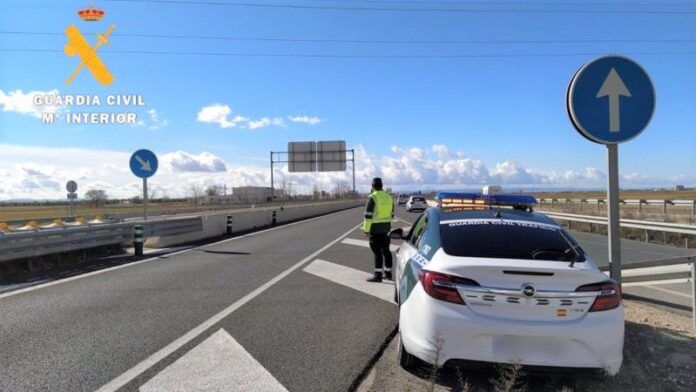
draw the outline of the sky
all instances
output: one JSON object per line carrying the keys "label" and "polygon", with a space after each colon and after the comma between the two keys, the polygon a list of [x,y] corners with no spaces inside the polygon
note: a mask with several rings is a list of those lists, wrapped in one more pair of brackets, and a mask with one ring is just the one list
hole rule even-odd
{"label": "sky", "polygon": [[[132,197],[139,192],[139,180],[128,171],[130,153],[146,147],[160,156],[160,170],[149,182],[169,197],[185,196],[189,185],[270,185],[269,151],[285,151],[289,141],[344,140],[355,151],[358,189],[366,191],[373,176],[382,176],[386,185],[397,190],[470,188],[490,184],[532,189],[605,187],[606,147],[586,140],[571,126],[564,103],[568,82],[579,67],[598,55],[621,54],[638,61],[650,75],[657,93],[657,108],[649,126],[640,136],[619,146],[621,188],[696,186],[696,49],[696,2],[612,1],[586,3],[557,1],[524,2],[346,0],[92,1],[93,6],[106,12],[99,22],[82,22],[75,13],[90,1],[8,0],[0,16],[0,200],[32,198],[65,198],[64,182],[75,178],[82,192],[97,187],[116,197]],[[114,23],[109,45],[102,45],[97,54],[116,79],[110,86],[102,86],[84,69],[68,87],[64,82],[80,61],[62,52],[68,38],[62,32],[74,23],[91,44]],[[31,100],[35,94],[97,94],[140,94],[146,106],[128,107],[36,107]],[[41,112],[135,112],[138,123],[129,125],[41,123]],[[309,191],[316,185],[329,191],[339,182],[350,183],[350,169],[347,173],[290,174],[282,163],[274,174],[278,183],[293,183],[295,192]]]}

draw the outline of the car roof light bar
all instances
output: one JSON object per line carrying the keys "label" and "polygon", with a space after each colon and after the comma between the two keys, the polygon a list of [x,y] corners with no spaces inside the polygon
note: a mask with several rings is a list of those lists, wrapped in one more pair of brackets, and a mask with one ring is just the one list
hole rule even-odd
{"label": "car roof light bar", "polygon": [[529,195],[518,195],[500,194],[486,195],[479,193],[442,192],[439,192],[435,197],[439,207],[474,206],[500,206],[523,207],[530,207],[537,203],[537,199]]}

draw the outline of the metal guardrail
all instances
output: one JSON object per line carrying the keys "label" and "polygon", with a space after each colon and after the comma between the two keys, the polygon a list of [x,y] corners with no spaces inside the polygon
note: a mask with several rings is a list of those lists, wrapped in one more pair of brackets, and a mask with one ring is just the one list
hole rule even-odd
{"label": "metal guardrail", "polygon": [[[696,226],[687,224],[677,223],[655,222],[642,220],[620,219],[621,227],[633,228],[647,230],[681,234],[696,235]],[[607,225],[607,218],[602,216],[595,216],[553,212],[553,211],[538,211],[556,220],[574,221],[588,223],[593,223],[603,225]]]}
{"label": "metal guardrail", "polygon": [[[668,199],[620,199],[620,203],[624,205],[636,205],[641,213],[644,206],[657,205],[662,207],[664,215],[667,215],[669,206],[676,206],[691,207],[690,215],[696,215],[696,200]],[[606,199],[581,199],[559,198],[538,198],[539,207],[550,204],[553,207],[562,205],[575,204],[579,204],[581,209],[583,205],[596,205],[598,209],[604,204],[606,204]]]}
{"label": "metal guardrail", "polygon": [[102,246],[119,244],[127,241],[133,236],[133,224],[101,224],[99,225],[88,225],[76,227],[49,229],[11,233],[0,236],[0,261],[6,261],[16,259],[40,256],[54,253],[65,252]]}
{"label": "metal guardrail", "polygon": [[[133,239],[133,232],[135,223],[113,223],[109,224],[86,225],[16,232],[0,235],[0,262],[17,259],[33,257],[110,245],[115,245],[128,242]],[[187,218],[141,222],[146,236],[166,236],[186,233],[203,230],[202,217]]]}
{"label": "metal guardrail", "polygon": [[[696,255],[692,256],[676,257],[667,259],[653,260],[629,264],[622,266],[622,287],[647,286],[645,285],[662,284],[690,283],[691,291],[692,324],[696,328]],[[601,270],[607,274],[609,267],[602,267]]]}
{"label": "metal guardrail", "polygon": [[[689,236],[696,236],[696,225],[678,223],[655,222],[651,221],[626,219],[620,219],[620,228],[629,228],[645,230],[645,242],[649,242],[650,238],[650,232],[657,232],[670,233],[684,235],[684,242],[685,248],[689,248]],[[602,216],[595,216],[561,213],[550,211],[538,211],[556,220],[572,222],[577,222],[601,225],[607,225],[607,218]]]}

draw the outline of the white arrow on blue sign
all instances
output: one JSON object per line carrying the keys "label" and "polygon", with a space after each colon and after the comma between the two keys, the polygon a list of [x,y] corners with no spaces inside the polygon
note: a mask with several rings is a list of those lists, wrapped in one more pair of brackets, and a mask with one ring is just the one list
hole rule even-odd
{"label": "white arrow on blue sign", "polygon": [[577,130],[585,137],[594,142],[605,144],[615,144],[627,141],[635,137],[645,129],[653,116],[656,100],[655,92],[649,76],[636,62],[622,56],[606,56],[592,60],[579,69],[569,84],[567,95],[567,106],[571,121]]}
{"label": "white arrow on blue sign", "polygon": [[152,151],[145,149],[141,149],[132,154],[130,161],[130,168],[134,175],[140,178],[148,178],[155,174],[158,168],[158,160],[156,156]]}

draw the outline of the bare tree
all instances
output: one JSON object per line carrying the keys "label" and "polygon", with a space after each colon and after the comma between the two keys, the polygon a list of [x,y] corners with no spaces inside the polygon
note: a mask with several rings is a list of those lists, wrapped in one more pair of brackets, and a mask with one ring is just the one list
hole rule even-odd
{"label": "bare tree", "polygon": [[314,200],[318,200],[320,197],[321,196],[319,187],[317,183],[315,182],[314,181],[312,192],[312,196]]}
{"label": "bare tree", "polygon": [[95,205],[96,209],[97,208],[102,204],[102,205],[108,200],[108,196],[105,190],[99,189],[89,189],[85,194],[85,198],[89,200],[94,201]]}
{"label": "bare tree", "polygon": [[281,185],[280,189],[282,189],[284,193],[285,197],[291,197],[293,194],[293,184],[292,180],[289,180],[283,179],[281,183]]}
{"label": "bare tree", "polygon": [[190,197],[194,204],[198,204],[199,200],[203,194],[203,190],[201,186],[199,184],[193,183],[188,186],[187,190]]}
{"label": "bare tree", "polygon": [[344,198],[351,193],[351,190],[347,182],[343,181],[338,181],[334,187],[333,194],[335,198]]}
{"label": "bare tree", "polygon": [[211,185],[206,188],[205,193],[208,196],[219,196],[223,194],[223,187],[218,185]]}

